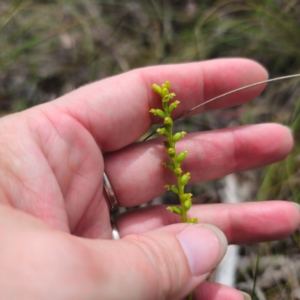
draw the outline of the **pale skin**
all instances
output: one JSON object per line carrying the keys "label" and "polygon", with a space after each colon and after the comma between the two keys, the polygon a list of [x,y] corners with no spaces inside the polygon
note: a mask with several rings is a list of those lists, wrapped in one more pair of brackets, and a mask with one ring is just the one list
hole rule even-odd
{"label": "pale skin", "polygon": [[[200,219],[201,225],[180,224],[178,217],[161,206],[140,209],[116,217],[116,225],[122,237],[120,241],[112,241],[109,217],[109,208],[102,186],[104,167],[111,182],[120,205],[127,207],[142,204],[163,193],[163,186],[171,181],[172,174],[160,164],[167,159],[160,138],[142,143],[132,143],[144,134],[152,123],[158,121],[149,112],[150,108],[159,107],[160,97],[151,90],[152,83],[160,84],[168,80],[181,103],[174,113],[179,115],[184,111],[206,100],[228,91],[266,78],[266,71],[255,62],[243,59],[222,59],[211,61],[179,65],[161,66],[139,69],[87,85],[52,102],[0,119],[0,290],[2,299],[182,299],[193,290],[195,299],[207,300],[220,299],[243,300],[242,294],[237,290],[206,281],[209,274],[216,266],[226,251],[227,241],[234,244],[254,243],[280,239],[288,236],[296,230],[300,221],[298,207],[291,203],[280,201],[226,205],[194,205],[188,213]],[[209,180],[234,172],[257,168],[285,158],[294,146],[290,130],[278,124],[260,124],[203,133],[188,134],[177,146],[190,152],[182,167],[191,172],[193,182]],[[204,109],[216,109],[235,105],[254,99],[263,89],[262,85],[208,104]]]}

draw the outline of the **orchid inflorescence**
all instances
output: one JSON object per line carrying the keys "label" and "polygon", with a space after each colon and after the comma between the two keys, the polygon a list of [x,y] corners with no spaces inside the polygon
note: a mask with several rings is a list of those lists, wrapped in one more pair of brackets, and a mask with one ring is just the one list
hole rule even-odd
{"label": "orchid inflorescence", "polygon": [[171,114],[180,102],[177,100],[171,103],[169,102],[176,96],[175,93],[170,93],[170,82],[168,81],[161,86],[154,84],[152,86],[153,90],[161,96],[162,100],[162,109],[151,109],[150,112],[163,119],[164,125],[163,127],[157,129],[157,133],[168,138],[163,143],[167,150],[167,154],[172,161],[162,163],[164,164],[162,165],[172,171],[177,180],[177,185],[169,184],[165,185],[165,188],[178,195],[180,202],[180,206],[170,206],[166,208],[172,212],[181,216],[182,222],[197,223],[198,219],[196,218],[188,218],[187,213],[192,205],[192,193],[185,193],[184,189],[190,178],[190,172],[182,173],[181,164],[188,155],[188,151],[184,151],[177,154],[175,146],[178,141],[183,138],[186,133],[183,131],[173,134],[173,121]]}

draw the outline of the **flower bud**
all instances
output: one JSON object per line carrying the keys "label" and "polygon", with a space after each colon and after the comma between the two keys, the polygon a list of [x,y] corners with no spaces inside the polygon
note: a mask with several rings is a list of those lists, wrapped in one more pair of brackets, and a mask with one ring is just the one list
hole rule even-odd
{"label": "flower bud", "polygon": [[163,165],[165,167],[173,171],[175,167],[173,163],[168,162],[164,162]]}
{"label": "flower bud", "polygon": [[170,93],[169,96],[170,100],[174,98],[176,95],[175,93]]}
{"label": "flower bud", "polygon": [[171,206],[167,207],[167,209],[168,210],[179,215],[183,214],[182,213],[182,209],[180,207],[176,206]]}
{"label": "flower bud", "polygon": [[162,89],[162,96],[164,97],[169,95],[169,92],[167,88],[163,86]]}
{"label": "flower bud", "polygon": [[171,158],[175,156],[175,152],[174,148],[169,148],[167,151],[168,154]]}
{"label": "flower bud", "polygon": [[163,135],[167,137],[171,134],[170,133],[168,129],[166,128],[159,128],[155,131],[161,135]]}
{"label": "flower bud", "polygon": [[177,162],[180,163],[185,159],[188,153],[188,151],[182,151],[184,152],[180,152],[176,158]]}
{"label": "flower bud", "polygon": [[164,124],[170,126],[174,123],[173,122],[172,118],[168,117],[165,117],[164,120]]}
{"label": "flower bud", "polygon": [[178,187],[175,185],[170,185],[168,184],[163,187],[165,188],[169,191],[171,191],[176,194],[180,193],[179,192]]}
{"label": "flower bud", "polygon": [[161,87],[155,84],[152,84],[152,89],[159,94],[162,95],[162,91]]}
{"label": "flower bud", "polygon": [[163,111],[159,109],[151,109],[150,112],[153,113],[153,114],[158,116],[162,118],[165,118],[165,114],[164,111]]}
{"label": "flower bud", "polygon": [[174,135],[172,138],[173,142],[177,142],[178,141],[183,137],[185,137],[183,136],[187,133],[184,131],[180,132],[179,132],[175,134]]}
{"label": "flower bud", "polygon": [[171,95],[167,92],[164,96],[163,94],[162,102],[165,102],[166,103],[170,101],[171,97]]}
{"label": "flower bud", "polygon": [[183,202],[187,200],[191,200],[193,195],[190,193],[186,193],[184,194],[180,197],[180,201]]}
{"label": "flower bud", "polygon": [[169,109],[169,113],[170,113],[177,107],[180,102],[180,101],[177,100],[175,101],[174,102],[170,104]]}
{"label": "flower bud", "polygon": [[181,182],[181,184],[186,185],[190,178],[190,172],[185,173],[183,176],[182,176],[180,180]]}
{"label": "flower bud", "polygon": [[177,177],[181,175],[182,174],[182,170],[179,166],[178,168],[175,168],[174,171],[175,176],[177,176]]}
{"label": "flower bud", "polygon": [[173,193],[178,194],[179,192],[178,187],[175,185],[170,185],[170,189]]}
{"label": "flower bud", "polygon": [[164,88],[165,88],[169,89],[170,87],[170,81],[166,81],[162,86]]}
{"label": "flower bud", "polygon": [[187,194],[183,194],[180,198],[180,201],[183,202],[187,200],[188,196]]}
{"label": "flower bud", "polygon": [[184,208],[187,210],[189,210],[192,205],[192,201],[189,199],[185,201],[184,202]]}

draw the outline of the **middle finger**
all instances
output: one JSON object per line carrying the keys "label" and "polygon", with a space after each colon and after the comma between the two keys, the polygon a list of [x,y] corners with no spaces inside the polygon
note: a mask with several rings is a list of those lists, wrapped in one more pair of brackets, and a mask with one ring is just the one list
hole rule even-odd
{"label": "middle finger", "polygon": [[[232,173],[260,167],[282,159],[289,153],[293,145],[293,141],[290,130],[285,127],[275,124],[260,124],[226,129],[209,132],[189,134],[183,139],[178,142],[177,152],[188,150],[189,153],[182,165],[183,172],[191,172],[191,183],[214,179]],[[148,201],[158,196],[164,192],[164,185],[174,183],[174,177],[171,171],[163,167],[162,163],[168,160],[165,149],[162,144],[162,139],[158,138],[145,142],[138,143],[118,151],[105,155],[105,161],[106,171],[118,200],[120,206],[127,207],[139,205]]]}

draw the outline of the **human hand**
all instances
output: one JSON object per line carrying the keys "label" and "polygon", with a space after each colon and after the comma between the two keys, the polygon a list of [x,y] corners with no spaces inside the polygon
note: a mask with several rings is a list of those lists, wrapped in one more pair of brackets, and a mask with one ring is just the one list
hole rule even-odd
{"label": "human hand", "polygon": [[[121,241],[109,241],[111,234],[108,206],[105,199],[102,186],[104,165],[120,205],[125,207],[139,205],[162,193],[164,184],[169,182],[169,173],[160,165],[166,158],[159,138],[143,143],[131,144],[139,137],[156,121],[149,113],[149,109],[158,106],[160,99],[150,89],[152,83],[170,80],[181,103],[177,110],[178,115],[197,104],[219,94],[244,85],[265,79],[266,73],[258,64],[247,60],[231,59],[181,65],[151,67],[134,71],[85,86],[57,100],[2,119],[0,137],[1,148],[0,163],[1,226],[2,230],[0,243],[10,250],[1,254],[0,263],[4,267],[6,280],[0,282],[0,290],[10,292],[10,286],[21,286],[28,296],[39,295],[38,299],[46,298],[123,299],[181,299],[197,286],[196,294],[207,300],[218,296],[230,295],[229,299],[242,299],[241,294],[233,289],[206,282],[200,285],[220,260],[225,251],[226,243],[220,230],[212,226],[179,224],[162,227],[179,221],[161,206],[140,210],[117,217],[116,223],[122,237]],[[194,181],[208,180],[234,172],[258,167],[284,158],[292,148],[292,136],[285,127],[274,124],[263,124],[188,135],[178,145],[191,152],[184,162]],[[292,233],[299,224],[299,212],[293,204],[281,202],[251,203],[227,207],[221,205],[194,207],[190,215],[220,228],[231,243],[256,242],[281,238]],[[261,92],[262,87],[257,87],[206,105],[208,109],[231,106],[251,99]],[[199,259],[187,257],[189,245],[199,252]],[[35,286],[38,279],[41,285]],[[245,233],[249,234],[245,241]]]}

